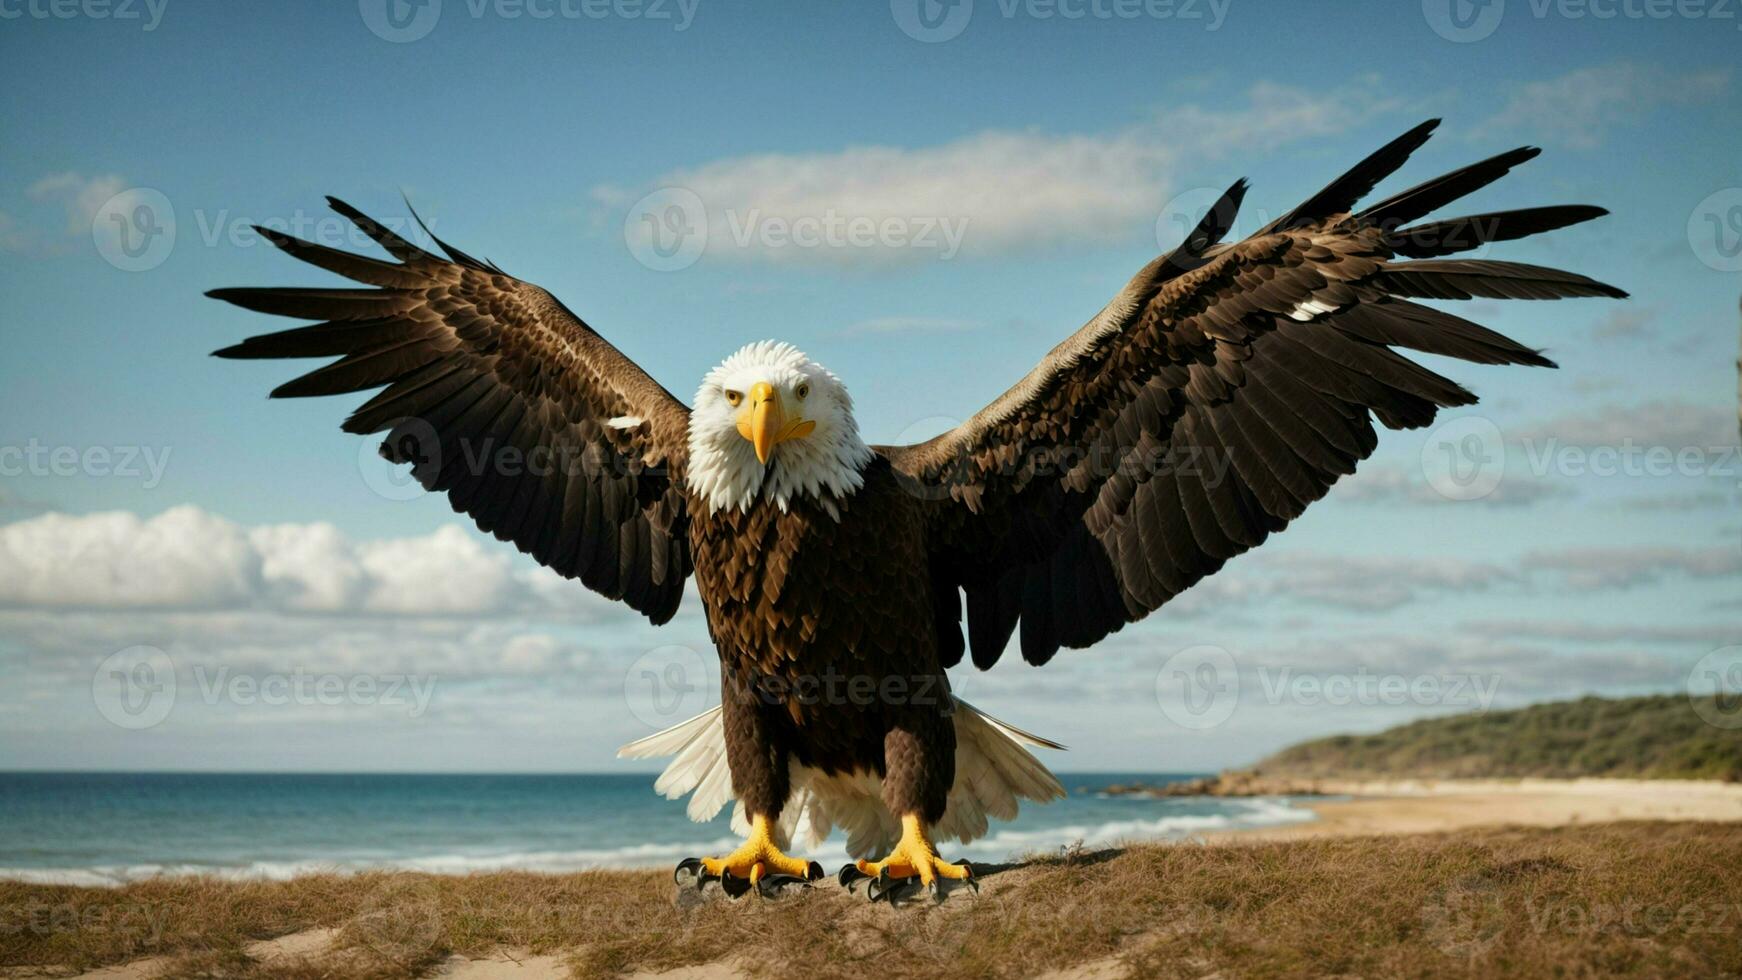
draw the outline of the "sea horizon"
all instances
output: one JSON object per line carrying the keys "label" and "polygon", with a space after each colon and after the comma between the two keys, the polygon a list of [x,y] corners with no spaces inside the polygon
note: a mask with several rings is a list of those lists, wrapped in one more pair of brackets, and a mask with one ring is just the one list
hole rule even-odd
{"label": "sea horizon", "polygon": [[[322,871],[402,870],[449,874],[499,870],[562,872],[604,868],[670,867],[684,857],[727,851],[736,845],[727,810],[706,823],[688,820],[684,800],[667,800],[653,793],[653,771],[604,773],[157,772],[0,770],[0,879],[106,887],[152,877],[200,874],[273,880]],[[994,822],[988,835],[972,842],[943,844],[944,852],[975,861],[994,862],[1076,846],[1098,847],[1127,842],[1179,839],[1195,833],[1267,826],[1312,820],[1312,813],[1285,798],[1217,799],[1108,796],[1103,790],[1117,783],[1166,784],[1205,774],[1084,770],[1058,774],[1069,796],[1046,805],[1024,804],[1015,821]],[[844,835],[837,831],[815,848],[795,846],[795,852],[832,870],[847,860]]]}

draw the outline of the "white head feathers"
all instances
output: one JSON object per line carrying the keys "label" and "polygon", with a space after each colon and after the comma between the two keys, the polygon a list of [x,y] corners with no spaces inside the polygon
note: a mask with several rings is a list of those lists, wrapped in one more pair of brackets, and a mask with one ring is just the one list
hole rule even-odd
{"label": "white head feathers", "polygon": [[[852,412],[852,400],[837,377],[789,344],[765,340],[744,346],[707,374],[696,395],[690,417],[687,480],[692,490],[706,500],[712,513],[724,508],[748,509],[759,497],[769,499],[784,511],[796,495],[805,493],[833,513],[833,499],[849,496],[863,485],[862,471],[873,455],[860,437]],[[759,460],[754,445],[740,431],[741,416],[747,411],[746,395],[761,382],[771,386],[791,424],[815,423],[808,433],[775,444],[765,464]]]}

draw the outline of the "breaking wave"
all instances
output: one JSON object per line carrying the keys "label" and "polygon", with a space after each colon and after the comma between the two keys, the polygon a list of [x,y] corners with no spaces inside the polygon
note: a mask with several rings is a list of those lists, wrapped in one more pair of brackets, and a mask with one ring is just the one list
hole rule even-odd
{"label": "breaking wave", "polygon": [[[227,864],[174,863],[67,867],[0,867],[0,878],[33,883],[104,887],[164,876],[211,875],[226,878],[282,880],[305,874],[324,872],[352,873],[367,870],[406,870],[448,875],[507,870],[565,872],[590,869],[669,867],[686,856],[725,853],[741,843],[730,836],[574,850],[515,850],[413,855],[375,855],[319,860],[257,860]],[[1029,828],[1007,826],[969,844],[947,843],[945,853],[986,861],[1005,860],[1079,845],[1092,848],[1139,841],[1181,839],[1199,832],[1256,828],[1311,821],[1314,813],[1279,797],[1214,800],[1215,812],[1166,814],[1155,817],[1067,823]],[[849,859],[838,834],[819,849],[802,854],[832,869]]]}

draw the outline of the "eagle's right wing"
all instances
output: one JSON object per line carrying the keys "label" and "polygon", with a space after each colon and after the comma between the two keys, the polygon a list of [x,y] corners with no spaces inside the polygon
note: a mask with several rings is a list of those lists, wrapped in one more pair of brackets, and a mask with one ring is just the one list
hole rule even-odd
{"label": "eagle's right wing", "polygon": [[[957,588],[966,594],[967,640],[977,666],[991,666],[1020,622],[1022,655],[1043,664],[1061,647],[1083,648],[1149,613],[1296,518],[1376,447],[1374,420],[1393,429],[1427,425],[1441,407],[1472,404],[1468,390],[1396,353],[1399,347],[1481,363],[1551,365],[1540,353],[1474,323],[1408,299],[1619,297],[1626,293],[1584,276],[1525,264],[1441,257],[1593,218],[1606,212],[1590,206],[1535,208],[1404,226],[1500,177],[1539,151],[1522,147],[1432,180],[1352,214],[1356,203],[1427,138],[1432,121],[1391,142],[1294,210],[1237,244],[1221,246],[1245,187],[1237,182],[1180,248],[1148,264],[1105,309],[999,399],[959,427],[921,445],[879,448],[911,491],[930,501],[931,558],[942,626],[961,617]],[[963,653],[960,630],[947,629],[947,666]]]}
{"label": "eagle's right wing", "polygon": [[215,353],[227,358],[339,358],[272,391],[273,397],[303,397],[385,388],[351,414],[342,427],[356,434],[389,432],[379,450],[389,461],[408,464],[422,487],[447,493],[454,508],[472,516],[480,529],[512,542],[539,562],[662,623],[675,613],[690,569],[683,479],[689,410],[552,296],[435,239],[448,258],[430,254],[341,201],[328,202],[401,261],[395,264],[330,248],[257,227],[270,242],[304,261],[377,288],[237,288],[212,290],[210,296],[259,312],[325,322],[255,337]]}

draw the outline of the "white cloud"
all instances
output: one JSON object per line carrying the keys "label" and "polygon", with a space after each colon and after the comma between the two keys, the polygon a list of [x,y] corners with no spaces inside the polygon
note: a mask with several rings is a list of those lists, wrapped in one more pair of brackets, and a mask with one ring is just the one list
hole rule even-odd
{"label": "white cloud", "polygon": [[1173,616],[1191,616],[1249,609],[1271,601],[1371,613],[1385,612],[1434,595],[1482,592],[1496,585],[1517,579],[1516,571],[1494,564],[1447,559],[1424,559],[1400,556],[1359,556],[1306,552],[1258,552],[1241,558],[1171,601],[1165,608]]}
{"label": "white cloud", "polygon": [[297,670],[313,673],[422,673],[451,678],[553,673],[560,665],[590,661],[588,649],[543,627],[522,626],[511,620],[495,619],[472,622],[450,617],[372,619],[368,618],[290,615],[270,610],[196,611],[78,611],[33,609],[0,611],[0,624],[25,654],[36,677],[64,670],[86,675],[96,661],[117,650],[143,643],[166,651],[182,668],[257,673]]}
{"label": "white cloud", "polygon": [[362,601],[363,608],[372,612],[411,614],[445,609],[460,613],[481,613],[525,604],[535,599],[522,578],[510,570],[509,557],[503,552],[486,553],[478,536],[451,524],[426,537],[376,542],[358,547],[355,559],[371,586]]}
{"label": "white cloud", "polygon": [[1618,504],[1625,509],[1644,512],[1681,512],[1705,510],[1721,510],[1733,512],[1742,499],[1733,492],[1686,490],[1679,493],[1641,494],[1622,499]]}
{"label": "white cloud", "polygon": [[[764,154],[725,159],[665,173],[653,185],[685,188],[699,197],[707,213],[707,255],[782,263],[820,260],[838,262],[936,258],[943,251],[879,241],[863,247],[795,247],[745,235],[745,229],[833,218],[905,222],[905,238],[914,238],[928,220],[963,229],[962,250],[983,255],[1044,244],[1128,242],[1153,229],[1181,162],[1220,158],[1231,151],[1262,152],[1287,142],[1332,134],[1360,124],[1393,104],[1372,96],[1374,79],[1362,78],[1339,90],[1305,90],[1264,82],[1252,86],[1240,107],[1224,110],[1190,106],[1167,111],[1146,122],[1117,132],[1060,134],[1029,130],[988,130],[929,147],[858,146],[829,152]],[[594,202],[616,210],[645,192],[602,187],[593,191]],[[631,223],[630,232],[651,236],[654,229]]]}
{"label": "white cloud", "polygon": [[1634,305],[1616,307],[1607,314],[1593,327],[1592,338],[1598,340],[1639,340],[1651,338],[1656,334],[1655,326],[1656,314],[1650,309]]}
{"label": "white cloud", "polygon": [[[453,524],[421,536],[357,542],[326,523],[245,527],[190,505],[145,518],[126,513],[47,514],[0,527],[0,674],[16,681],[0,699],[0,729],[37,733],[74,731],[98,738],[114,730],[102,713],[105,659],[120,651],[147,646],[167,657],[176,675],[175,716],[166,729],[187,736],[252,728],[308,736],[340,727],[355,733],[414,724],[426,705],[434,715],[484,710],[492,703],[540,708],[589,699],[606,724],[634,724],[624,684],[638,657],[652,647],[681,643],[708,650],[699,619],[684,616],[654,639],[637,615],[513,554],[507,546]],[[320,700],[255,698],[271,684],[275,690],[346,692]],[[46,699],[61,706],[53,717],[22,707]],[[409,717],[406,691],[422,691]],[[374,697],[383,690],[401,691],[397,701]]]}
{"label": "white cloud", "polygon": [[[524,767],[539,744],[537,765],[558,769],[584,758],[603,766],[611,746],[645,730],[633,707],[647,667],[637,656],[671,644],[688,645],[705,671],[714,659],[699,617],[654,631],[629,613],[602,625],[592,617],[615,606],[518,559],[502,545],[456,525],[417,537],[357,542],[324,523],[244,527],[191,506],[154,516],[53,514],[0,527],[0,670],[13,682],[0,702],[0,731],[27,735],[10,741],[84,745],[81,765],[96,765],[137,744],[105,741],[114,732],[91,698],[104,657],[137,644],[156,646],[173,660],[181,694],[157,744],[223,742],[229,765],[259,765],[296,745],[323,744],[338,755],[294,757],[297,765],[335,768],[429,766],[433,746],[469,746],[471,765]],[[1632,571],[1593,582],[1602,589],[1644,583],[1657,576],[1738,574],[1742,563],[1719,551],[1661,551],[1547,555],[1502,564],[1288,552],[1249,555],[1169,606],[1171,614],[1208,599],[1206,612],[1282,611],[1274,633],[1159,616],[1076,661],[1038,673],[1012,661],[992,675],[958,671],[968,696],[1045,731],[1059,703],[1119,704],[1134,687],[1150,690],[1167,650],[1205,641],[1226,642],[1263,683],[1280,684],[1289,675],[1372,674],[1499,680],[1499,698],[1509,701],[1672,685],[1686,669],[1673,659],[1636,652],[1642,647],[1701,639],[1670,630],[1608,633],[1465,624],[1399,633],[1384,611],[1441,597],[1548,585],[1575,591],[1592,569]],[[426,715],[370,700],[276,705],[211,693],[224,679],[286,676],[360,679],[407,675],[433,690]],[[1255,715],[1302,734],[1286,700]],[[158,765],[214,764],[204,747],[156,759]],[[1317,629],[1320,610],[1350,610],[1354,615]],[[1150,701],[1121,721],[1141,726],[1155,713]]]}
{"label": "white cloud", "polygon": [[1372,617],[1435,598],[1479,594],[1502,588],[1514,592],[1539,588],[1574,594],[1648,586],[1669,578],[1714,579],[1742,577],[1742,552],[1733,547],[1693,548],[1643,546],[1534,551],[1505,562],[1481,562],[1456,559],[1384,555],[1352,555],[1299,551],[1259,551],[1239,559],[1171,601],[1164,609],[1171,618],[1234,615],[1262,610],[1288,612],[1291,607],[1347,611]]}
{"label": "white cloud", "polygon": [[1742,552],[1732,546],[1695,549],[1666,546],[1643,546],[1572,549],[1532,552],[1521,563],[1526,570],[1552,573],[1561,577],[1567,587],[1579,591],[1628,588],[1655,583],[1666,577],[1676,575],[1697,579],[1734,577],[1742,574]]}
{"label": "white cloud", "polygon": [[127,182],[120,176],[111,174],[88,177],[69,171],[44,176],[31,185],[25,193],[34,201],[59,201],[66,211],[66,233],[72,236],[89,235],[92,221],[105,203],[128,187]]}
{"label": "white cloud", "polygon": [[1514,577],[1508,570],[1496,565],[1450,559],[1419,558],[1400,556],[1341,556],[1286,552],[1270,562],[1275,574],[1270,587],[1277,593],[1297,600],[1356,610],[1377,611],[1392,609],[1432,593],[1457,593],[1480,592]]}
{"label": "white cloud", "polygon": [[1737,445],[1738,436],[1735,411],[1731,406],[1659,399],[1635,404],[1610,403],[1587,410],[1557,416],[1507,432],[1514,441],[1529,444],[1554,443],[1559,446],[1604,447],[1661,447],[1709,450]]}
{"label": "white cloud", "polygon": [[177,507],[147,521],[123,511],[80,516],[52,513],[0,527],[0,604],[30,606],[152,607],[214,608],[246,604],[265,585],[261,555],[242,528],[193,507]]}
{"label": "white cloud", "polygon": [[1603,143],[1613,125],[1638,121],[1660,106],[1692,104],[1723,97],[1729,86],[1729,70],[1713,70],[1680,74],[1624,62],[1576,70],[1552,79],[1520,85],[1498,113],[1474,129],[1474,134],[1485,137],[1497,133],[1522,132],[1534,141],[1555,143],[1578,148],[1593,148]]}
{"label": "white cloud", "polygon": [[1519,642],[1529,635],[1486,632],[1481,635],[1424,636],[1415,634],[1376,633],[1308,638],[1290,648],[1256,650],[1246,657],[1257,669],[1317,674],[1395,674],[1407,677],[1479,677],[1490,679],[1502,699],[1514,703],[1575,697],[1595,691],[1635,691],[1666,688],[1685,678],[1686,663],[1632,649],[1566,655],[1550,647]]}
{"label": "white cloud", "polygon": [[1355,504],[1414,505],[1436,506],[1454,503],[1466,506],[1473,503],[1485,506],[1508,507],[1528,507],[1546,501],[1569,498],[1576,495],[1571,488],[1563,484],[1513,475],[1503,479],[1490,494],[1475,501],[1458,501],[1434,488],[1418,468],[1412,469],[1402,466],[1368,464],[1337,485],[1330,499]]}
{"label": "white cloud", "polygon": [[1514,619],[1510,620],[1479,620],[1466,623],[1461,627],[1490,637],[1516,640],[1526,638],[1573,642],[1582,645],[1596,643],[1685,644],[1703,648],[1729,644],[1742,636],[1742,624],[1726,623],[1703,625],[1662,625],[1647,623],[1602,623],[1583,621]]}
{"label": "white cloud", "polygon": [[516,561],[508,551],[455,524],[421,537],[354,542],[327,523],[273,525],[248,529],[193,506],[181,506],[147,519],[123,512],[72,515],[52,513],[0,527],[0,605],[47,608],[140,609],[260,609],[295,614],[480,617],[493,615],[536,614],[561,618],[627,616],[622,608],[547,570]]}

